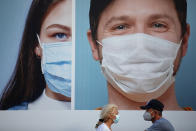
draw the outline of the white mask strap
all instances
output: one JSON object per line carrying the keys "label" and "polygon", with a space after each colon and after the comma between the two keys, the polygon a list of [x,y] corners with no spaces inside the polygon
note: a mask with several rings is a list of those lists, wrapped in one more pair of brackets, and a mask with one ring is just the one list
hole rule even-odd
{"label": "white mask strap", "polygon": [[102,46],[103,46],[102,43],[97,40],[95,41]]}
{"label": "white mask strap", "polygon": [[40,47],[42,47],[42,43],[41,42],[38,34],[35,35],[37,36]]}
{"label": "white mask strap", "polygon": [[[42,74],[44,74],[43,67],[42,67],[44,59],[44,57],[42,57],[41,62],[42,63],[41,66]],[[35,35],[37,36],[40,47],[42,48],[42,43],[41,42],[38,34]]]}
{"label": "white mask strap", "polygon": [[183,41],[183,37],[180,41],[180,45],[181,45]]}

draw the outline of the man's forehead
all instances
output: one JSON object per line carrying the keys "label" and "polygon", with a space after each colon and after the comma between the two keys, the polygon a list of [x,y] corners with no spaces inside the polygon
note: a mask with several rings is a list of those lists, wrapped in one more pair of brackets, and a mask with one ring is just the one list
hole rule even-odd
{"label": "man's forehead", "polygon": [[135,16],[133,15],[139,16],[137,15],[143,16],[157,14],[165,15],[166,17],[166,14],[170,16],[171,14],[172,16],[172,10],[176,15],[177,13],[175,9],[174,2],[173,4],[172,0],[135,0],[116,0],[110,4],[103,12],[101,16],[104,15],[105,15],[106,20],[108,17],[108,19],[112,17],[116,18],[118,17],[123,18],[127,18],[121,16]]}

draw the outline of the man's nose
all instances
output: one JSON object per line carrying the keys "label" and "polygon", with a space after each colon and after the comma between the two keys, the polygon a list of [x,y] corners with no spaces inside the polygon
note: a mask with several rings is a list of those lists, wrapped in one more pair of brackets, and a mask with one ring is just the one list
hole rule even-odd
{"label": "man's nose", "polygon": [[143,23],[136,23],[134,28],[134,32],[132,33],[143,33],[148,34],[148,31],[145,24]]}

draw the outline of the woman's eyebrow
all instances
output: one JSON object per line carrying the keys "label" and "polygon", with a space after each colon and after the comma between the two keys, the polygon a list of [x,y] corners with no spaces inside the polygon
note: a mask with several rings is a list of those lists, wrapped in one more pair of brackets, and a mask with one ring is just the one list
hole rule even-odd
{"label": "woman's eyebrow", "polygon": [[70,31],[70,28],[67,26],[66,26],[59,24],[51,24],[53,25],[49,25],[46,29],[47,30],[55,28],[66,30]]}

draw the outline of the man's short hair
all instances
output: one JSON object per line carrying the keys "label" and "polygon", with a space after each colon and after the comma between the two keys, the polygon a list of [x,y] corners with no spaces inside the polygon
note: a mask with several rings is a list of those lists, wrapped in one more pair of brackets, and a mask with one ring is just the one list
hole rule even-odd
{"label": "man's short hair", "polygon": [[[89,17],[90,27],[92,35],[92,37],[94,41],[97,40],[97,31],[100,18],[100,17],[103,12],[111,3],[115,1],[116,0],[91,0],[90,6]],[[182,29],[181,36],[182,37],[186,33],[186,29],[187,23],[186,24],[187,10],[187,1],[185,0],[173,0],[174,4],[175,5],[178,16],[181,26],[181,31]]]}

